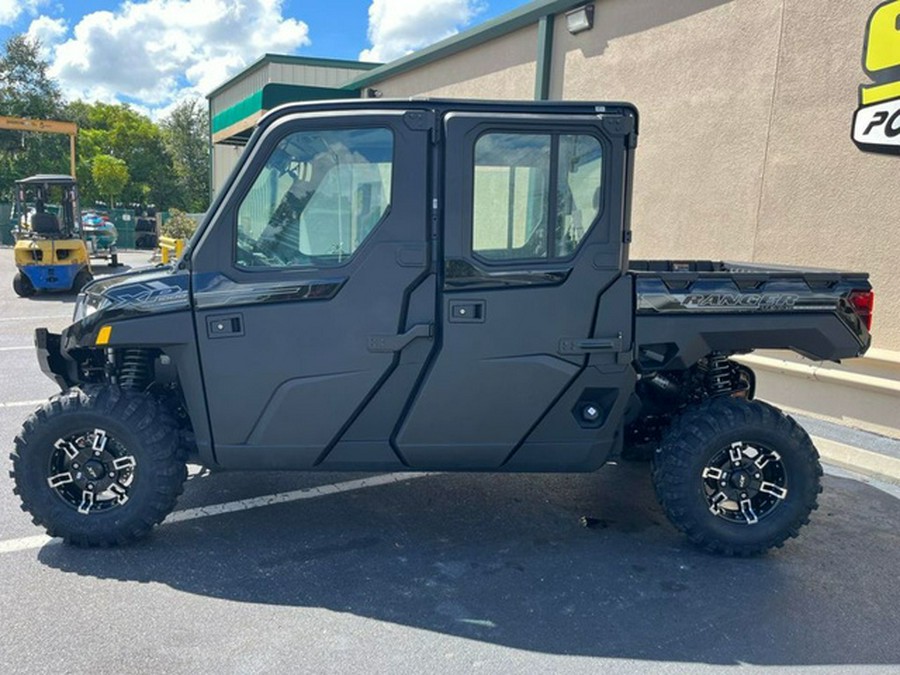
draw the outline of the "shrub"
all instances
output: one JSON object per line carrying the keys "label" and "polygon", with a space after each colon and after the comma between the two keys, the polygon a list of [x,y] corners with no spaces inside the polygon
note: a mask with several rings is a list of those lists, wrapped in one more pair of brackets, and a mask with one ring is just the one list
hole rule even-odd
{"label": "shrub", "polygon": [[161,230],[162,236],[185,239],[190,238],[198,226],[198,222],[182,211],[172,208],[169,213],[169,217],[162,223]]}

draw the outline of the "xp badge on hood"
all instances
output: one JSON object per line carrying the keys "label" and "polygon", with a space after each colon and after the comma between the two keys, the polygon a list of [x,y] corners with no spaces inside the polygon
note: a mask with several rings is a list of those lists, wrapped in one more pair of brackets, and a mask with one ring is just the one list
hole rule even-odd
{"label": "xp badge on hood", "polygon": [[900,0],[890,0],[879,5],[872,13],[867,26],[862,63],[864,71],[876,84],[859,86],[859,107],[854,115],[852,133],[853,140],[860,149],[868,152],[900,154]]}

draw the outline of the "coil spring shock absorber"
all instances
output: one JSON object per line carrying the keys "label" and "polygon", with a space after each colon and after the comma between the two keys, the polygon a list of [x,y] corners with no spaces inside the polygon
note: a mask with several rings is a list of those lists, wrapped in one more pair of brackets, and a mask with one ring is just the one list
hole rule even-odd
{"label": "coil spring shock absorber", "polygon": [[712,354],[708,359],[708,365],[706,377],[708,391],[710,396],[730,395],[734,388],[732,378],[732,372],[731,365],[726,356],[721,354]]}
{"label": "coil spring shock absorber", "polygon": [[125,349],[122,354],[119,372],[119,384],[123,389],[136,390],[143,390],[151,383],[153,375],[152,368],[152,354],[150,350],[144,349]]}

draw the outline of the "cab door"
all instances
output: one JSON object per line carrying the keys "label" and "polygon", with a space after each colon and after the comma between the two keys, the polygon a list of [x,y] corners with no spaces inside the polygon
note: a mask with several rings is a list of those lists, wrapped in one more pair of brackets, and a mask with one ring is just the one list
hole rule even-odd
{"label": "cab door", "polygon": [[409,326],[408,297],[430,274],[427,174],[430,148],[429,110],[296,114],[272,123],[255,141],[216,219],[199,243],[192,260],[195,320],[216,459],[223,466],[258,468],[307,468],[324,458],[394,369],[401,353],[413,343],[432,340],[433,304],[418,312]]}
{"label": "cab door", "polygon": [[630,387],[626,355],[630,348],[632,296],[623,272],[623,238],[628,169],[626,140],[620,131],[632,128],[618,114],[613,125],[602,115],[483,115],[459,112],[445,116],[444,257],[439,302],[440,345],[396,437],[397,450],[411,467],[493,469],[504,466],[530,470],[578,469],[599,462],[596,446],[600,437],[611,443],[616,430],[604,428],[606,420],[616,420]]}

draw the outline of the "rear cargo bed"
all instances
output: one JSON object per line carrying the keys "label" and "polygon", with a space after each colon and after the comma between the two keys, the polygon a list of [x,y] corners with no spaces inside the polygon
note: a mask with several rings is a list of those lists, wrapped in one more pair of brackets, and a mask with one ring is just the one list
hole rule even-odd
{"label": "rear cargo bed", "polygon": [[714,261],[639,260],[630,262],[629,270],[635,278],[636,335],[639,361],[645,368],[655,363],[655,368],[679,366],[712,351],[727,353],[747,352],[756,349],[792,349],[813,359],[834,360],[861,355],[869,347],[870,337],[864,321],[850,299],[872,291],[866,273]]}

